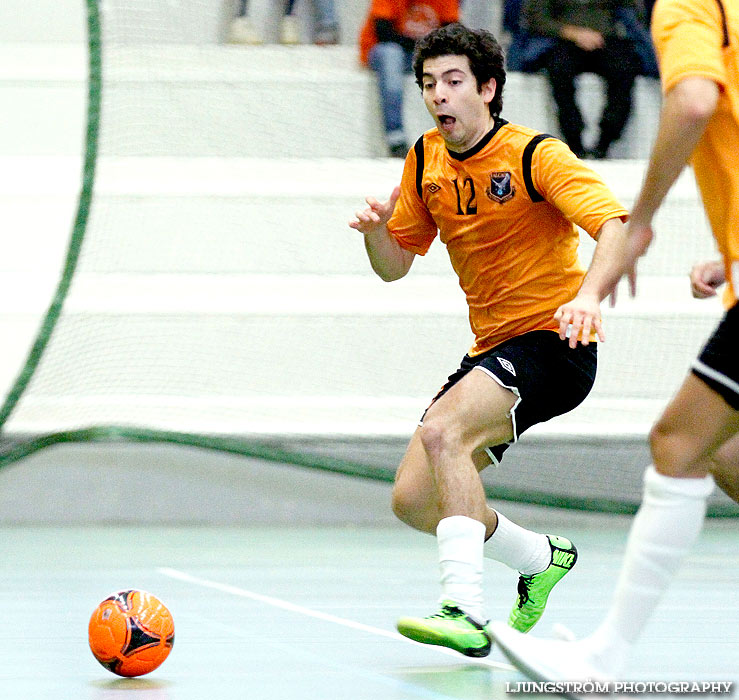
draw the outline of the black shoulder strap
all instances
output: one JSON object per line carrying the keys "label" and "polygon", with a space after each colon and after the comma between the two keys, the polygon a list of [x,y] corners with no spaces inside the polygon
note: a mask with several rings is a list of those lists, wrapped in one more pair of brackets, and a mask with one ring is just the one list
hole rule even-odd
{"label": "black shoulder strap", "polygon": [[532,160],[534,151],[540,142],[548,138],[555,138],[548,134],[538,134],[531,139],[523,150],[522,161],[522,172],[527,192],[532,202],[540,202],[545,200],[535,188],[532,177]]}
{"label": "black shoulder strap", "polygon": [[718,5],[721,16],[723,37],[722,45],[723,49],[729,46],[729,35],[726,14],[724,6],[722,0],[716,0]]}
{"label": "black shoulder strap", "polygon": [[413,148],[416,156],[416,188],[419,198],[423,197],[422,187],[424,167],[425,167],[424,156],[424,138],[422,134],[415,143]]}

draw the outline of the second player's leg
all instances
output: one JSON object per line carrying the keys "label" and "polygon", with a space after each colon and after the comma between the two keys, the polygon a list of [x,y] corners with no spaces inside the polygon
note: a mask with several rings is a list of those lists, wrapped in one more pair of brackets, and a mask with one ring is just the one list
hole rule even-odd
{"label": "second player's leg", "polygon": [[731,478],[736,480],[739,461],[731,461],[739,459],[739,446],[735,440],[739,430],[739,412],[730,407],[722,397],[699,378],[691,374],[685,380],[682,386],[650,433],[650,445],[655,468],[663,475],[680,478],[700,478],[717,469],[721,472],[718,477],[726,482]]}
{"label": "second player's leg", "polygon": [[717,474],[721,485],[731,495],[736,495],[737,468],[739,461],[739,413],[701,379],[690,374],[651,432],[650,443],[654,464],[645,473],[642,503],[632,525],[621,570],[610,610],[598,629],[576,646],[541,640],[530,641],[516,636],[501,625],[494,625],[493,633],[504,652],[516,663],[525,660],[528,669],[534,669],[539,678],[554,680],[618,677],[630,651],[701,530],[707,501],[713,485],[708,472]]}
{"label": "second player's leg", "polygon": [[709,470],[713,476],[717,486],[723,490],[730,498],[739,503],[739,435],[737,435],[725,442],[713,456],[710,461]]}

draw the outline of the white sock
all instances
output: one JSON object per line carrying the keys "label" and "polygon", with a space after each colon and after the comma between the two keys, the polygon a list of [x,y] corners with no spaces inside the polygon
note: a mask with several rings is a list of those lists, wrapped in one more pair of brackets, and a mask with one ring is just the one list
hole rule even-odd
{"label": "white sock", "polygon": [[712,477],[698,478],[675,478],[661,475],[650,465],[644,474],[644,492],[641,506],[633,521],[613,602],[605,620],[593,634],[582,641],[594,663],[612,676],[617,675],[622,669],[631,646],[638,638],[676,571],[700,533],[705,515],[707,499],[713,489],[714,483]]}
{"label": "white sock", "polygon": [[485,544],[484,551],[486,556],[502,563],[524,575],[530,575],[541,572],[551,564],[551,548],[546,536],[520,527],[501,514],[497,512],[498,522],[497,528]]}
{"label": "white sock", "polygon": [[461,609],[471,616],[484,622],[482,585],[483,571],[483,546],[486,528],[483,523],[465,516],[451,516],[441,520],[437,527],[437,534],[442,592],[440,600],[450,599],[457,603]]}

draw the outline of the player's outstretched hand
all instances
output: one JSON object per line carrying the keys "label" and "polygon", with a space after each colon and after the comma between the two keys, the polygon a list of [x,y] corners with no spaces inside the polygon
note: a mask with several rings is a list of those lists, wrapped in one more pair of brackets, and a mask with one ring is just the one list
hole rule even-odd
{"label": "player's outstretched hand", "polygon": [[385,226],[391,217],[400,194],[400,187],[395,187],[390,196],[389,200],[383,203],[372,197],[366,197],[368,208],[357,212],[355,220],[349,222],[350,227],[359,231],[364,234],[372,233],[382,227]]}
{"label": "player's outstretched hand", "polygon": [[600,341],[605,341],[605,335],[603,330],[599,299],[596,295],[579,294],[571,301],[561,306],[554,315],[554,319],[559,322],[559,337],[563,340],[569,337],[569,347],[576,348],[578,341],[583,345],[588,345],[590,341],[591,331],[595,330]]}
{"label": "player's outstretched hand", "polygon": [[717,288],[725,282],[725,269],[721,260],[713,260],[698,263],[693,266],[690,273],[691,292],[694,298],[703,299],[715,296]]}

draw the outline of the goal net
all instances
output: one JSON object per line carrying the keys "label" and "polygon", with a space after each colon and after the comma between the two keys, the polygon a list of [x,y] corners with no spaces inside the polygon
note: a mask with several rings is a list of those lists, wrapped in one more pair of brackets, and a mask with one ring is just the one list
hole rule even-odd
{"label": "goal net", "polygon": [[[5,265],[20,292],[5,301],[6,348],[2,378],[0,466],[48,445],[77,440],[157,440],[223,450],[388,480],[422,411],[471,343],[465,303],[440,243],[401,281],[387,286],[371,274],[360,239],[346,224],[368,195],[387,196],[401,174],[402,162],[385,158],[373,76],[357,68],[354,47],[229,46],[218,42],[228,16],[221,4],[207,1],[85,0],[86,47],[54,53],[81,71],[85,120],[81,159],[54,153],[13,160],[32,192],[18,190],[13,205],[20,221],[30,202],[63,220],[63,207],[48,208],[76,183],[81,183],[65,250],[48,236],[48,218],[38,219],[36,243],[12,247]],[[646,430],[675,388],[721,313],[718,304],[692,302],[685,275],[689,263],[715,254],[691,180],[684,177],[660,215],[661,236],[642,266],[642,297],[605,311],[608,340],[601,350],[601,371],[593,395],[574,413],[533,430],[485,480],[491,496],[599,509],[632,510],[637,501]],[[629,206],[642,176],[639,162],[603,163],[602,173]],[[409,127],[419,132],[429,126],[418,106],[407,106]],[[506,99],[514,112],[529,100],[510,80]],[[586,262],[593,246],[585,241],[582,254]],[[30,260],[47,260],[38,270]]]}

